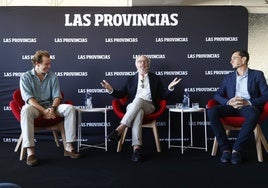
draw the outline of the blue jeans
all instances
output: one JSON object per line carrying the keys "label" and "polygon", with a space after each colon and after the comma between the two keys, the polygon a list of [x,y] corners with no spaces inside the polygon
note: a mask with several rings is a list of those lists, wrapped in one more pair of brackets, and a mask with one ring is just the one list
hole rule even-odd
{"label": "blue jeans", "polygon": [[[250,138],[254,129],[255,129],[257,123],[260,115],[260,109],[254,106],[245,106],[240,109],[236,109],[231,106],[227,105],[218,105],[213,107],[208,110],[208,117],[210,121],[211,125],[211,127],[215,135],[219,145],[221,151],[229,150],[233,150],[230,148],[239,152],[242,152],[245,148],[247,142]],[[225,117],[227,116],[241,116],[245,118],[245,120],[237,137],[237,139],[232,148],[229,142],[224,128],[222,122],[221,124],[220,118]]]}

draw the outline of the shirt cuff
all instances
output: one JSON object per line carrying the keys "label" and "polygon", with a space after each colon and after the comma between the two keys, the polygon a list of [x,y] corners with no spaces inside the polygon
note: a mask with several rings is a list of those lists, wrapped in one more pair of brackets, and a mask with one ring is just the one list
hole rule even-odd
{"label": "shirt cuff", "polygon": [[174,87],[170,89],[168,88],[169,91],[174,91],[175,87]]}
{"label": "shirt cuff", "polygon": [[112,91],[110,91],[106,89],[108,93],[108,94],[112,94],[114,90],[112,88]]}

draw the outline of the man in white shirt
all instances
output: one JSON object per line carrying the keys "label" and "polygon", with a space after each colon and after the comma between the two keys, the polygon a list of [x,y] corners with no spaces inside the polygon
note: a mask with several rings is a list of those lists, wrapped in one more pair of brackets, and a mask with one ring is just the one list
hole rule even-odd
{"label": "man in white shirt", "polygon": [[145,114],[149,114],[155,111],[156,108],[158,107],[156,102],[158,98],[162,99],[166,99],[171,93],[174,89],[174,86],[178,84],[181,79],[176,78],[169,84],[168,89],[165,89],[161,80],[159,76],[158,76],[153,73],[149,72],[150,64],[150,59],[146,56],[143,55],[136,58],[135,64],[137,69],[137,74],[128,78],[124,86],[119,90],[114,89],[108,82],[104,80],[101,83],[102,86],[108,90],[108,93],[117,98],[123,98],[127,95],[127,109],[125,114],[116,130],[109,134],[108,138],[113,141],[118,141],[126,126],[127,127],[132,127],[132,143],[133,149],[132,162],[138,162],[141,160],[140,151],[142,144],[141,136],[142,132],[142,128],[141,127],[143,118]]}

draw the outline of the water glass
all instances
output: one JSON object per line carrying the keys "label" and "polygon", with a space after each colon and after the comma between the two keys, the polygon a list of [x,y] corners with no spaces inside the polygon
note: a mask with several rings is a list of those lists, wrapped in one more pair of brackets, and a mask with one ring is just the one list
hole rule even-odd
{"label": "water glass", "polygon": [[198,109],[199,107],[199,103],[192,103],[192,108],[194,109]]}
{"label": "water glass", "polygon": [[175,107],[177,108],[175,109],[182,109],[183,107],[183,103],[176,103]]}

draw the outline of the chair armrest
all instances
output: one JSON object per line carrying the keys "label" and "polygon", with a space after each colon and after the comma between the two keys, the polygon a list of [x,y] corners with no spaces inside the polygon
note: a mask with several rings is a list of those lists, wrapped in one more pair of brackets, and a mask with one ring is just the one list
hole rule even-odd
{"label": "chair armrest", "polygon": [[73,105],[73,101],[71,100],[67,100],[63,102],[65,103],[63,104],[68,104]]}
{"label": "chair armrest", "polygon": [[208,99],[207,107],[208,109],[214,106],[220,104],[214,99],[210,99],[209,101]]}
{"label": "chair armrest", "polygon": [[20,122],[20,115],[21,109],[19,105],[14,101],[13,100],[9,102],[9,105],[11,109],[13,114],[18,121]]}
{"label": "chair armrest", "polygon": [[167,101],[163,99],[159,101],[159,109],[153,113],[151,114],[146,115],[145,118],[145,119],[150,120],[155,120],[163,114],[166,109],[166,107]]}
{"label": "chair armrest", "polygon": [[261,123],[266,119],[268,118],[268,103],[267,101],[264,105],[263,110],[260,117],[260,121],[259,122]]}
{"label": "chair armrest", "polygon": [[263,111],[267,113],[268,113],[268,102],[266,102],[264,106],[264,107]]}
{"label": "chair armrest", "polygon": [[121,110],[123,109],[121,108],[122,104],[121,104],[119,99],[114,99],[113,101],[112,99],[112,104],[113,110],[117,116],[121,119],[122,119],[125,113]]}
{"label": "chair armrest", "polygon": [[22,107],[25,103],[23,99],[22,98],[20,89],[16,89],[13,93],[13,101],[20,107]]}

